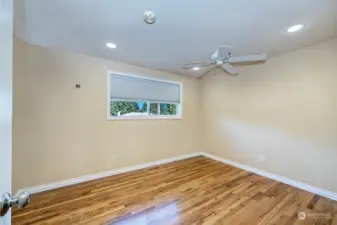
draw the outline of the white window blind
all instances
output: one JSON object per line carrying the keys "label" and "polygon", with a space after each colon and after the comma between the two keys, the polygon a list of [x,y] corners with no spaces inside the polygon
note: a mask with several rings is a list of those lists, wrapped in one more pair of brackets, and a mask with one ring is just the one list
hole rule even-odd
{"label": "white window blind", "polygon": [[111,74],[110,77],[110,99],[117,99],[140,100],[145,100],[162,102],[171,103],[180,103],[180,94],[181,88],[179,84],[161,81],[157,81],[149,79],[126,76],[121,75]]}

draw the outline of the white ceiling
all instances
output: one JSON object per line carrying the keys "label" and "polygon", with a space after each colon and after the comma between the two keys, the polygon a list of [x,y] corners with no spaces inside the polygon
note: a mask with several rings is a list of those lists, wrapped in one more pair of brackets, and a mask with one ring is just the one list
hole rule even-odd
{"label": "white ceiling", "polygon": [[[255,53],[264,52],[271,56],[295,49],[337,36],[337,0],[184,0],[49,0],[15,0],[15,34],[20,38],[33,44],[102,57],[131,64],[194,76],[198,76],[204,71],[184,71],[180,69],[183,64],[195,61],[207,60],[217,47],[221,45],[228,45],[241,49],[243,53]],[[153,10],[157,17],[156,23],[152,25],[145,24],[142,18],[144,10]],[[288,27],[300,23],[304,24],[305,28],[299,32],[291,34],[284,32]],[[115,50],[107,49],[104,44],[108,41],[114,42],[117,46]]]}

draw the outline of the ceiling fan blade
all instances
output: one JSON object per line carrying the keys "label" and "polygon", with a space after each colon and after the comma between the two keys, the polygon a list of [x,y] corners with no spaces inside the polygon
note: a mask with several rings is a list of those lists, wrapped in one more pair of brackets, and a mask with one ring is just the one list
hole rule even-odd
{"label": "ceiling fan blade", "polygon": [[235,76],[239,74],[239,73],[232,65],[228,63],[224,63],[222,66],[223,69],[229,74],[233,76]]}
{"label": "ceiling fan blade", "polygon": [[181,68],[186,69],[192,69],[196,67],[206,67],[214,65],[214,63],[210,61],[206,61],[202,62],[198,62],[187,64],[186,64]]}
{"label": "ceiling fan blade", "polygon": [[228,59],[228,62],[231,63],[248,63],[246,64],[253,63],[258,63],[266,61],[267,57],[267,55],[265,54],[257,54],[255,55],[249,55],[238,57],[232,57]]}
{"label": "ceiling fan blade", "polygon": [[212,70],[216,67],[212,66],[209,70],[200,76],[195,79],[201,79],[206,76],[212,71],[214,71]]}
{"label": "ceiling fan blade", "polygon": [[216,52],[213,53],[211,57],[212,60],[216,60],[218,58],[219,54],[219,49],[217,49]]}

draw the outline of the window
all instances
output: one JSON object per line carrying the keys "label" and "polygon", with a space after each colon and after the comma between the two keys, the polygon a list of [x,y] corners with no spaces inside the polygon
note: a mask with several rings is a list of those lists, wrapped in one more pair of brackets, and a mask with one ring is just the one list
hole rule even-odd
{"label": "window", "polygon": [[108,73],[108,119],[147,119],[145,118],[153,119],[176,119],[181,118],[181,96],[182,86],[180,83],[168,81],[159,80],[151,78],[113,73]]}

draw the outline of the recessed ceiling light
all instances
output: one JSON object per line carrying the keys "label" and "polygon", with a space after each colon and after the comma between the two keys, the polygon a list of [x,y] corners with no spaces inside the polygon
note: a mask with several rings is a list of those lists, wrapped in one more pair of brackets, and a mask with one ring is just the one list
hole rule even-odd
{"label": "recessed ceiling light", "polygon": [[199,67],[195,67],[194,66],[193,70],[197,71],[201,69]]}
{"label": "recessed ceiling light", "polygon": [[303,28],[303,25],[301,24],[297,24],[299,25],[290,26],[292,27],[288,28],[287,32],[290,33],[292,33],[298,31]]}
{"label": "recessed ceiling light", "polygon": [[106,47],[113,49],[115,49],[117,46],[113,43],[106,43]]}

